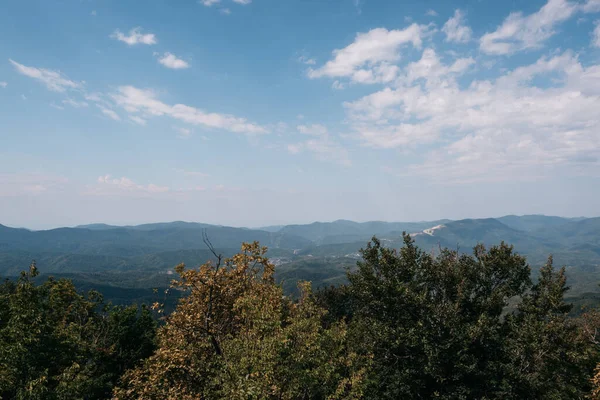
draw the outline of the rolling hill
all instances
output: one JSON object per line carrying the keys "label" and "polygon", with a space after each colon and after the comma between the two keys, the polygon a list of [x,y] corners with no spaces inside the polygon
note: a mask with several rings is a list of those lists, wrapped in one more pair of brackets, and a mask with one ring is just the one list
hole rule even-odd
{"label": "rolling hill", "polygon": [[[86,282],[92,279],[95,283],[121,288],[133,287],[135,281],[162,287],[168,284],[173,267],[182,262],[190,266],[198,265],[213,257],[202,241],[202,233],[206,232],[214,246],[227,257],[238,250],[241,243],[256,240],[269,247],[269,255],[277,265],[277,275],[287,291],[293,292],[297,281],[304,279],[312,280],[316,286],[341,283],[345,280],[345,270],[353,266],[360,257],[358,252],[374,234],[388,247],[402,246],[402,231],[409,232],[423,249],[435,251],[441,246],[469,253],[478,242],[488,246],[505,242],[513,244],[517,251],[527,256],[533,270],[544,263],[549,254],[553,254],[557,265],[566,265],[571,285],[579,292],[595,293],[600,277],[600,218],[566,218],[536,215],[518,216],[511,215],[498,218],[432,221],[428,222],[357,222],[342,220],[301,225],[274,226],[261,229],[238,228],[180,221],[120,227],[102,224],[95,224],[41,231],[33,231],[0,225],[0,276],[15,276],[34,259],[43,273],[68,274]],[[115,290],[122,298],[124,292]]]}

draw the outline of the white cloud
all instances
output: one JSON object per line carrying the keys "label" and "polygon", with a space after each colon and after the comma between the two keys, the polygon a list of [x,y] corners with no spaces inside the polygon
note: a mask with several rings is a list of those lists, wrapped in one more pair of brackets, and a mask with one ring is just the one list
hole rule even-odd
{"label": "white cloud", "polygon": [[327,135],[328,131],[326,127],[322,125],[318,124],[314,124],[312,125],[301,125],[297,126],[297,130],[301,133],[306,135],[317,136],[322,136]]}
{"label": "white cloud", "polygon": [[[387,88],[345,105],[350,123],[358,139],[368,146],[378,148],[396,148],[410,151],[421,145],[434,145],[422,162],[414,164],[404,172],[410,175],[424,176],[441,182],[494,180],[511,179],[517,174],[523,179],[530,179],[568,168],[579,173],[591,173],[600,169],[600,116],[597,111],[600,107],[600,64],[583,67],[572,53],[566,52],[551,58],[542,57],[535,63],[511,70],[494,80],[473,81],[466,87],[459,86],[453,71],[463,70],[468,61],[444,65],[434,55],[433,50],[426,49],[423,56],[427,63],[416,62],[408,67],[397,88]],[[541,78],[541,82],[552,79],[552,85],[539,85],[536,78]],[[432,65],[424,69],[419,64]]]}
{"label": "white cloud", "polygon": [[591,13],[600,12],[600,0],[588,0],[583,4],[582,9],[582,11],[586,13]]}
{"label": "white cloud", "polygon": [[88,103],[84,101],[76,101],[70,98],[68,98],[64,100],[63,99],[62,103],[68,105],[69,105],[75,108],[81,108],[88,107]]}
{"label": "white cloud", "polygon": [[51,104],[50,102],[50,106],[53,108],[60,110],[64,110],[64,107],[54,103],[53,101]]}
{"label": "white cloud", "polygon": [[121,86],[116,93],[112,95],[113,100],[126,111],[131,114],[141,114],[146,117],[159,116],[168,116],[186,123],[231,131],[231,132],[257,134],[267,133],[267,129],[259,125],[249,122],[245,119],[225,114],[209,113],[197,108],[182,104],[169,105],[158,100],[155,94],[152,90],[139,89],[132,86]]}
{"label": "white cloud", "polygon": [[181,174],[186,176],[191,177],[203,178],[210,177],[210,174],[204,173],[205,172],[194,171],[182,169],[174,168],[174,171]]}
{"label": "white cloud", "polygon": [[97,106],[101,111],[103,114],[116,121],[120,121],[121,119],[119,115],[114,111],[101,105],[97,104]]}
{"label": "white cloud", "polygon": [[82,87],[82,83],[78,83],[70,80],[58,71],[54,71],[46,69],[26,66],[11,59],[8,61],[14,66],[18,73],[40,81],[50,90],[58,92],[64,92],[68,89],[78,89]]}
{"label": "white cloud", "polygon": [[303,55],[298,58],[298,60],[299,62],[307,65],[314,65],[316,64],[316,60],[314,58],[310,58],[304,55]]}
{"label": "white cloud", "polygon": [[600,48],[600,20],[598,20],[597,22],[596,20],[596,25],[592,35],[592,46]]}
{"label": "white cloud", "polygon": [[420,48],[424,36],[427,32],[427,26],[413,24],[402,30],[388,30],[384,28],[378,28],[365,33],[358,33],[353,43],[342,49],[333,50],[333,59],[329,61],[322,67],[315,69],[309,69],[308,74],[309,78],[329,77],[334,78],[346,77],[355,82],[364,83],[389,82],[393,80],[399,68],[392,64],[400,59],[400,49],[403,45],[410,44],[416,48]]}
{"label": "white cloud", "polygon": [[231,14],[231,10],[228,8],[224,8],[220,9],[220,12],[225,15],[229,15]]}
{"label": "white cloud", "polygon": [[312,152],[319,161],[333,162],[347,167],[352,165],[347,150],[338,143],[327,136],[324,137],[316,139],[311,139],[304,142],[294,144],[290,144],[286,147],[291,154],[298,154],[304,151]]}
{"label": "white cloud", "polygon": [[521,12],[512,12],[497,29],[496,31],[483,35],[480,40],[480,49],[484,52],[488,54],[504,55],[528,49],[539,48],[545,41],[556,33],[555,29],[558,24],[570,18],[577,10],[577,5],[566,0],[548,0],[548,2],[538,11],[525,17]]}
{"label": "white cloud", "polygon": [[427,16],[435,17],[439,15],[438,14],[435,10],[431,9],[428,9],[425,14]]}
{"label": "white cloud", "polygon": [[159,63],[168,68],[175,69],[184,69],[190,67],[189,63],[183,60],[178,58],[172,53],[167,52],[159,59]]}
{"label": "white cloud", "polygon": [[330,161],[345,166],[350,166],[351,162],[347,150],[330,136],[327,128],[320,124],[314,124],[310,125],[298,125],[296,129],[302,134],[314,137],[305,141],[286,145],[288,152],[292,154],[298,154],[305,151],[313,153],[318,160],[325,161]]}
{"label": "white cloud", "polygon": [[191,134],[191,130],[188,128],[180,127],[176,127],[174,128],[178,133],[179,131],[179,137],[182,138],[188,138]]}
{"label": "white cloud", "polygon": [[138,116],[129,116],[129,119],[133,122],[141,126],[145,126],[147,122],[146,120]]}
{"label": "white cloud", "polygon": [[247,5],[251,3],[253,1],[251,0],[233,0],[235,3],[243,5]]}
{"label": "white cloud", "polygon": [[464,13],[458,9],[456,9],[454,15],[443,26],[442,30],[446,35],[446,41],[450,42],[465,43],[471,40],[472,31],[470,27],[464,25],[465,19]]}
{"label": "white cloud", "polygon": [[205,6],[209,7],[215,4],[221,3],[220,2],[220,0],[199,0],[199,3]]}
{"label": "white cloud", "polygon": [[332,88],[336,90],[342,90],[346,87],[345,84],[344,84],[338,80],[335,80],[332,84]]}
{"label": "white cloud", "polygon": [[[96,188],[101,190],[93,190],[87,194],[109,194],[121,192],[154,194],[169,192],[170,188],[165,186],[161,186],[153,184],[143,185],[138,184],[126,177],[112,178],[109,174],[98,177],[97,182],[100,186]],[[102,189],[110,189],[107,191]]]}
{"label": "white cloud", "polygon": [[12,174],[4,173],[0,173],[0,197],[11,197],[25,195],[39,195],[54,190],[62,190],[68,182],[68,179],[60,176],[36,173],[16,173]]}
{"label": "white cloud", "polygon": [[7,87],[8,83],[4,81],[0,81],[0,87],[5,88]]}
{"label": "white cloud", "polygon": [[124,34],[117,29],[110,37],[117,40],[121,41],[131,46],[138,44],[155,45],[157,42],[155,35],[151,33],[144,34],[141,32],[142,28],[141,27],[137,27],[130,30],[128,35]]}

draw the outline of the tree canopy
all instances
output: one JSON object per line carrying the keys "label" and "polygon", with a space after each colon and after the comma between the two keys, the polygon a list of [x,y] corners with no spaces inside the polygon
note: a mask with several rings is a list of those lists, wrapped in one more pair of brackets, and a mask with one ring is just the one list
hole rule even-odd
{"label": "tree canopy", "polygon": [[175,311],[164,316],[164,305],[117,307],[104,303],[98,292],[79,293],[71,281],[50,279],[37,286],[32,280],[37,274],[35,263],[15,281],[5,281],[0,287],[0,398],[7,399],[269,399],[512,399],[600,399],[599,345],[600,311],[592,309],[575,319],[564,297],[568,290],[564,268],[555,270],[551,256],[533,281],[526,259],[505,243],[488,248],[477,244],[470,255],[443,248],[433,253],[420,250],[406,234],[401,249],[388,248],[374,237],[362,251],[362,260],[348,274],[348,284],[313,291],[309,282],[299,284],[297,297],[288,296],[274,277],[275,268],[266,255],[267,250],[256,242],[242,245],[241,252],[223,259],[207,241],[216,260],[191,269],[180,263],[175,269],[179,276],[171,285],[179,300]]}

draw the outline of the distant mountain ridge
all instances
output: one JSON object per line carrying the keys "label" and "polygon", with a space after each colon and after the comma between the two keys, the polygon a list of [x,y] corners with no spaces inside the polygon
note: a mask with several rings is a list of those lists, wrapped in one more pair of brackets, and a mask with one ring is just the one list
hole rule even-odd
{"label": "distant mountain ridge", "polygon": [[[479,242],[489,246],[503,241],[514,245],[516,250],[525,255],[535,270],[552,252],[558,265],[568,265],[568,272],[575,285],[584,285],[587,291],[593,291],[600,278],[600,218],[568,218],[538,215],[508,216],[494,218],[426,221],[422,222],[385,222],[381,221],[359,222],[343,220],[265,227],[261,229],[241,228],[182,221],[146,224],[134,226],[118,226],[103,224],[89,224],[75,227],[36,231],[0,225],[0,275],[15,275],[27,266],[31,259],[36,259],[39,267],[44,273],[73,273],[112,272],[123,275],[141,271],[147,274],[165,274],[181,261],[191,265],[199,265],[211,257],[202,240],[202,233],[206,232],[214,246],[226,255],[234,254],[242,242],[257,241],[269,248],[269,255],[276,263],[281,279],[314,279],[316,285],[344,281],[346,268],[355,264],[360,249],[375,235],[388,247],[401,247],[403,231],[410,233],[418,245],[427,251],[435,251],[441,246],[468,252]],[[284,287],[294,289],[294,282],[287,282]]]}

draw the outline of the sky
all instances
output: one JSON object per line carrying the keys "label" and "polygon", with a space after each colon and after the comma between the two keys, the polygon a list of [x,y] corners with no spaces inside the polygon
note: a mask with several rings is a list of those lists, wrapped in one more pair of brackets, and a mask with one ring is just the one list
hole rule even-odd
{"label": "sky", "polygon": [[130,0],[4,0],[0,14],[0,166],[0,224],[39,229],[90,223],[130,224],[180,220],[249,227],[341,219],[403,221],[492,217],[510,214],[540,214],[570,216],[600,216],[600,0],[497,1],[493,0]]}

